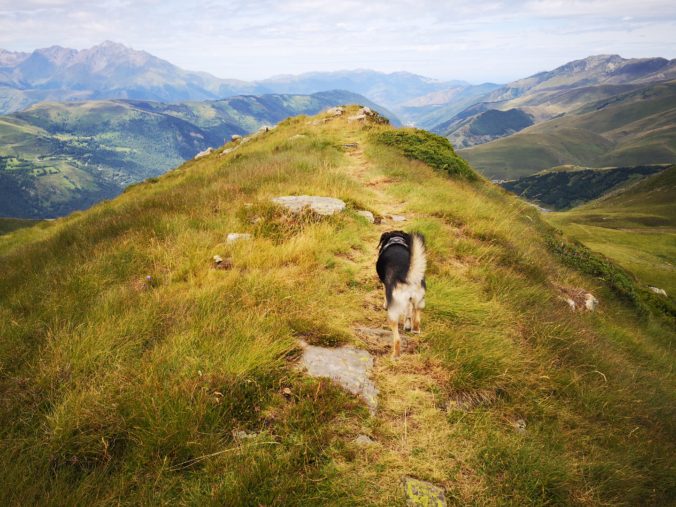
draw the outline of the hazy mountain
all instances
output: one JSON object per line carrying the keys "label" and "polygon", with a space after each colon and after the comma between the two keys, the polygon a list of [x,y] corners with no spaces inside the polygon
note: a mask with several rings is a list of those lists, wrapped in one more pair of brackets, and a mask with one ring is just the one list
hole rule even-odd
{"label": "hazy mountain", "polygon": [[[509,135],[532,124],[524,121],[514,123],[515,112],[511,117],[493,112],[517,110],[522,118],[529,117],[536,123],[566,114],[589,103],[613,97],[642,88],[647,84],[676,78],[676,61],[662,58],[627,59],[615,55],[601,55],[571,62],[548,72],[542,72],[524,79],[518,80],[496,89],[484,96],[481,100],[434,126],[431,130],[446,136],[459,148],[471,146]],[[482,134],[488,124],[495,134],[488,137]],[[484,124],[477,129],[475,123]]]}
{"label": "hazy mountain", "polygon": [[[38,102],[103,99],[130,99],[169,102],[188,100],[213,100],[241,94],[281,93],[286,94],[310,94],[323,91],[341,89],[360,94],[405,116],[405,120],[431,126],[440,122],[424,117],[444,106],[448,108],[443,119],[499,85],[482,85],[475,87],[463,81],[441,81],[406,72],[385,73],[369,70],[346,70],[334,72],[314,72],[297,75],[286,75],[250,82],[232,79],[221,79],[203,72],[189,72],[144,51],[137,51],[120,44],[108,41],[81,51],[55,46],[24,53],[0,50],[0,113],[16,112]],[[425,102],[429,102],[423,108],[418,107]]]}
{"label": "hazy mountain", "polygon": [[443,82],[407,72],[382,73],[370,70],[347,70],[334,72],[317,72],[294,75],[279,76],[257,82],[258,85],[277,93],[311,93],[328,89],[341,89],[348,90],[361,94],[378,103],[396,110],[400,106],[413,99],[432,93],[446,90],[452,87],[463,89],[469,87],[469,83],[462,81]]}
{"label": "hazy mountain", "polygon": [[242,93],[256,92],[256,86],[243,81],[219,79],[206,73],[188,72],[144,51],[137,51],[117,43],[107,41],[91,48],[80,51],[56,46],[36,50],[31,53],[13,53],[6,51],[0,52],[0,112],[16,111],[36,102],[47,100],[72,100],[116,98],[167,101],[215,99]]}
{"label": "hazy mountain", "polygon": [[116,100],[38,104],[25,111],[0,117],[0,217],[39,218],[60,216],[118,194],[126,185],[163,173],[208,147],[220,146],[234,134],[245,134],[265,124],[271,125],[296,114],[314,114],[330,106],[348,103],[367,105],[391,117],[389,112],[359,95],[343,91],[333,91],[307,95],[236,96],[217,101],[172,103]]}
{"label": "hazy mountain", "polygon": [[647,164],[672,163],[676,160],[676,80],[648,85],[639,86],[631,91],[586,104],[562,116],[536,124],[512,135],[459,151],[467,160],[490,178],[510,179],[533,174],[544,169],[567,164],[594,167],[643,165]]}

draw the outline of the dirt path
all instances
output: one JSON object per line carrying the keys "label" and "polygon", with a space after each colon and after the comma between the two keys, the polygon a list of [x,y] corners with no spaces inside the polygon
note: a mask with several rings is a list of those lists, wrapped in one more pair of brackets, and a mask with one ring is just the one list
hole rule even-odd
{"label": "dirt path", "polygon": [[[384,465],[367,467],[358,473],[373,473],[372,483],[380,488],[386,487],[389,492],[402,490],[397,489],[403,476],[420,477],[442,485],[447,476],[447,452],[439,443],[446,440],[451,429],[446,419],[445,400],[438,399],[438,382],[445,374],[443,369],[421,355],[418,351],[425,343],[425,317],[423,313],[422,335],[412,335],[401,331],[404,341],[400,359],[391,359],[391,338],[389,333],[379,348],[361,331],[354,332],[360,344],[375,354],[374,379],[379,391],[375,430],[371,432],[377,443],[373,448],[364,449],[366,459]],[[387,191],[394,182],[370,163],[359,148],[347,154],[349,162],[345,169],[354,178],[371,191],[372,199],[366,204],[385,218],[372,227],[373,234],[363,239],[374,247],[355,257],[363,286],[370,288],[364,295],[364,310],[362,321],[355,324],[355,328],[364,327],[386,331],[386,314],[382,307],[382,289],[375,272],[376,244],[383,231],[394,229],[408,229],[414,216],[406,208],[406,203],[398,200]],[[408,219],[403,222],[392,221],[389,215],[403,215]]]}

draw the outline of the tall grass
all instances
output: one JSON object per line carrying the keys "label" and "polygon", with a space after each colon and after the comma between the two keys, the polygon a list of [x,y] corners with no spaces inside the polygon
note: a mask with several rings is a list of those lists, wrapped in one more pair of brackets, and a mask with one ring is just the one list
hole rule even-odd
{"label": "tall grass", "polygon": [[[361,127],[338,119],[316,128],[299,116],[222,158],[218,153],[186,164],[155,181],[135,186],[115,200],[43,226],[16,231],[0,251],[0,498],[3,504],[73,504],[392,505],[402,502],[398,486],[401,475],[413,475],[445,485],[450,499],[461,504],[664,504],[674,495],[673,332],[658,319],[643,320],[603,282],[562,264],[545,241],[549,229],[532,210],[486,182],[448,176],[369,137],[391,129],[385,126]],[[294,368],[298,336],[322,345],[360,344],[350,329],[356,325],[378,325],[384,315],[371,302],[380,297],[372,263],[379,230],[351,210],[331,218],[290,215],[270,204],[270,197],[291,194],[327,195],[385,214],[392,203],[403,203],[408,228],[426,233],[430,258],[428,304],[417,354],[406,354],[398,364],[379,358],[375,377],[381,390],[379,414],[373,418],[359,401],[328,382],[308,378]],[[572,314],[558,296],[556,285],[585,286],[602,300],[596,314]],[[358,141],[367,165],[356,168],[341,145]],[[376,438],[376,446],[359,449],[351,440],[364,431]],[[228,232],[251,232],[252,240],[227,243]],[[231,259],[231,270],[214,269],[213,255]],[[390,181],[384,188],[363,184],[370,178]],[[525,433],[514,429],[524,419]]]}

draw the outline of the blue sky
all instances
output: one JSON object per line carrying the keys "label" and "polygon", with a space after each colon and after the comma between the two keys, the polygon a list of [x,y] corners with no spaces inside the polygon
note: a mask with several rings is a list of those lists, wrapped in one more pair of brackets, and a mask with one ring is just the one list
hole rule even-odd
{"label": "blue sky", "polygon": [[257,79],[279,74],[361,68],[389,71],[404,70],[442,79],[463,79],[473,82],[506,82],[594,54],[619,54],[625,57],[662,56],[676,58],[676,0],[631,0],[435,1],[421,0],[278,0],[245,1],[121,0],[0,0],[0,48],[26,51],[55,44],[82,49],[109,39],[151,53],[186,69],[206,71],[223,78]]}

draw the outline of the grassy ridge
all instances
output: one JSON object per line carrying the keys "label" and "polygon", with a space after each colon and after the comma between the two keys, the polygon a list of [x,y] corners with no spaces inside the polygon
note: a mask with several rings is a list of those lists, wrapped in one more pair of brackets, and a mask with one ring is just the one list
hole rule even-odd
{"label": "grassy ridge", "polygon": [[[443,484],[451,501],[460,504],[663,504],[674,496],[674,416],[672,331],[654,316],[645,321],[602,282],[564,266],[545,241],[551,231],[531,208],[482,180],[468,181],[409,157],[400,147],[372,142],[374,136],[394,131],[389,126],[361,126],[338,119],[314,128],[300,116],[221,159],[218,154],[188,163],[153,182],[141,183],[113,201],[39,228],[21,229],[0,242],[0,306],[0,493],[2,503],[106,504],[173,503],[247,505],[402,505],[398,481],[406,474]],[[372,418],[362,404],[325,381],[308,379],[295,369],[296,337],[318,328],[320,336],[364,346],[350,330],[356,325],[382,323],[381,295],[372,267],[380,229],[353,213],[354,206],[385,214],[395,204],[410,218],[406,228],[425,232],[429,250],[429,298],[418,351],[395,362],[378,357],[375,378],[380,390],[380,413]],[[339,197],[352,204],[346,213],[328,219],[290,216],[268,204],[271,196],[313,194]],[[602,303],[596,314],[573,314],[558,297],[557,284],[591,289]],[[232,270],[213,270],[211,257],[216,254],[233,258]],[[251,242],[225,243],[227,232],[253,232]],[[358,433],[372,434],[377,444],[364,449],[351,442]],[[341,145],[357,142],[359,153],[345,153]],[[253,440],[236,436],[239,430],[259,433]],[[527,423],[524,434],[514,429],[520,419]]]}
{"label": "grassy ridge", "polygon": [[234,134],[244,134],[255,130],[262,125],[271,125],[295,114],[314,114],[325,108],[342,103],[358,103],[367,105],[386,114],[390,113],[357,94],[341,91],[330,91],[307,95],[280,95],[240,96],[216,101],[175,103],[171,104],[143,101],[109,100],[61,103],[42,103],[22,112],[0,117],[0,216],[23,218],[45,218],[61,216],[76,210],[85,209],[95,203],[116,196],[128,185],[163,173],[209,147],[219,146]]}

